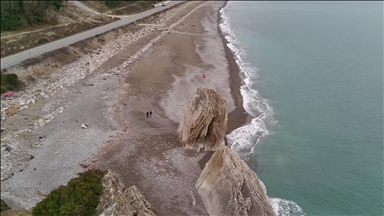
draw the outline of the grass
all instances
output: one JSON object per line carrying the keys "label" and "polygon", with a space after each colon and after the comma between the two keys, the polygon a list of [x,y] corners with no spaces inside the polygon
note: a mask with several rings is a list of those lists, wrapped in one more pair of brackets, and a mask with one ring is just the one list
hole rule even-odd
{"label": "grass", "polygon": [[99,203],[101,192],[102,194],[102,185],[101,180],[105,173],[99,170],[92,170],[94,169],[79,174],[79,178],[74,178],[69,181],[67,186],[61,186],[57,189],[52,191],[46,198],[40,202],[33,208],[32,213],[33,216],[74,216],[72,215],[81,216],[89,216],[94,214]]}
{"label": "grass", "polygon": [[0,86],[1,90],[1,94],[2,94],[8,91],[17,91],[22,90],[23,86],[24,88],[24,83],[17,78],[19,77],[15,74],[0,74],[1,76],[1,84]]}

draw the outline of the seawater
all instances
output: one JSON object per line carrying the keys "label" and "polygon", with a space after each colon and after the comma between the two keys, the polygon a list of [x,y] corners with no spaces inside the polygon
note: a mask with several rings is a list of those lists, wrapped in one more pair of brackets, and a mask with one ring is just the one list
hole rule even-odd
{"label": "seawater", "polygon": [[302,2],[268,1],[244,2],[230,1],[227,6],[220,11],[222,19],[220,27],[229,42],[229,46],[235,55],[244,81],[241,91],[244,101],[244,108],[253,118],[251,123],[235,130],[226,137],[233,149],[244,158],[253,158],[251,166],[265,184],[275,212],[279,215],[384,215],[383,184],[383,2]]}

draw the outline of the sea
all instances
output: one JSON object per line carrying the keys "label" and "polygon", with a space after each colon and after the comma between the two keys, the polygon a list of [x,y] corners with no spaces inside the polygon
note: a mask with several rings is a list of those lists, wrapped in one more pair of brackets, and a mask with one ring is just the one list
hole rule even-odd
{"label": "sea", "polygon": [[251,159],[250,166],[265,184],[275,212],[278,216],[293,215],[384,215],[383,182],[383,14],[383,1],[230,1],[220,12],[221,20],[220,27],[225,36],[239,66],[242,79],[241,92],[244,100],[243,106],[252,118],[250,122],[227,135],[227,139],[232,149],[245,159]]}

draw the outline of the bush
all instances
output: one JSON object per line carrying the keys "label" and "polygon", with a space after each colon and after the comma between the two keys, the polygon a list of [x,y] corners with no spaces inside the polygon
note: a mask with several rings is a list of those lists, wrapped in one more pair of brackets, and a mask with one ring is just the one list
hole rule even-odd
{"label": "bush", "polygon": [[52,191],[46,198],[40,202],[33,208],[32,213],[33,216],[49,216],[53,215],[58,216],[73,216],[71,215],[84,216],[92,215],[94,214],[99,203],[100,196],[102,192],[102,187],[101,180],[105,172],[101,172],[100,170],[89,170],[83,173],[80,173],[78,178],[75,178],[69,181],[67,186],[61,186],[57,189]]}
{"label": "bush", "polygon": [[20,90],[24,87],[24,83],[17,78],[19,77],[15,74],[1,74],[1,86],[0,84],[1,90],[1,94],[7,91],[13,91]]}
{"label": "bush", "polygon": [[50,41],[46,38],[42,38],[38,40],[37,44],[41,45],[42,44],[47,43]]}
{"label": "bush", "polygon": [[9,15],[7,14],[1,17],[1,28],[2,32],[3,30],[7,31],[14,30],[18,29],[21,25],[21,23],[19,15]]}

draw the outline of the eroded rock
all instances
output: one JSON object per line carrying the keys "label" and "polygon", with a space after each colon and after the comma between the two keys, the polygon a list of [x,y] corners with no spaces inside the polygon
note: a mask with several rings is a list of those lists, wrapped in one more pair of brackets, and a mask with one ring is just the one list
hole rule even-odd
{"label": "eroded rock", "polygon": [[145,200],[145,197],[143,196],[135,185],[130,187],[127,190],[124,185],[117,177],[115,173],[110,170],[106,173],[102,179],[103,192],[100,198],[100,202],[97,208],[98,215],[103,216],[117,216],[121,215],[132,216],[156,216],[151,210],[151,206],[149,202]]}
{"label": "eroded rock", "polygon": [[216,151],[206,165],[195,185],[198,192],[202,199],[207,211],[211,215],[232,216],[243,215],[264,216],[275,215],[272,208],[270,201],[266,193],[266,189],[264,185],[257,176],[239,156],[232,150],[226,146],[223,145]]}
{"label": "eroded rock", "polygon": [[222,99],[218,93],[211,89],[203,88],[198,88],[189,103],[183,118],[182,119],[178,128],[178,132],[181,138],[182,147],[189,148],[198,150],[202,149],[207,150],[216,150],[219,146],[224,145],[224,138],[227,126],[227,105],[226,101]]}

